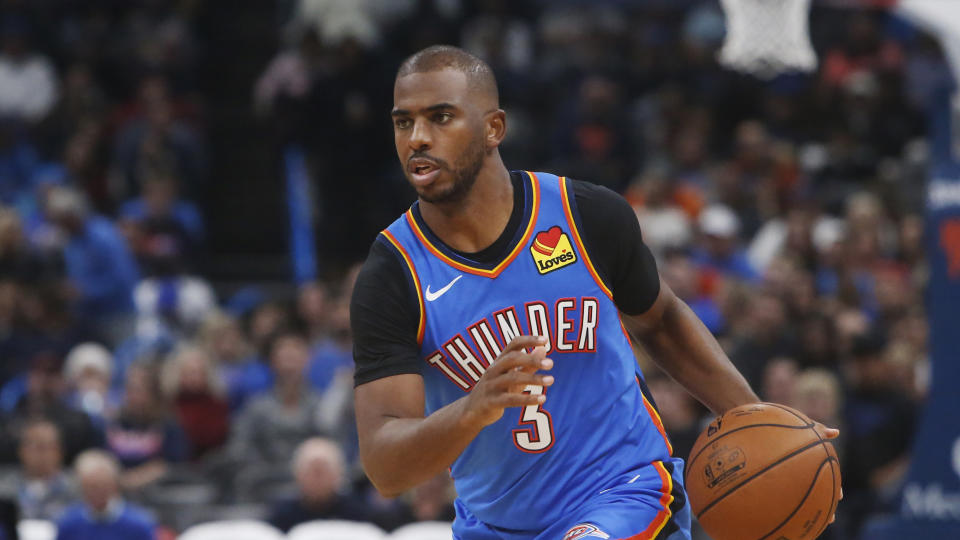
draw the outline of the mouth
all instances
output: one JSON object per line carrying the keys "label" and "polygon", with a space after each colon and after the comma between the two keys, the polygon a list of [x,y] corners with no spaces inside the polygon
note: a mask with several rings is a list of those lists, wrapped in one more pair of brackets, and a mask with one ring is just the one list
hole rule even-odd
{"label": "mouth", "polygon": [[415,183],[422,186],[431,183],[440,172],[440,168],[438,164],[430,160],[422,158],[417,158],[409,161],[407,169],[411,177]]}

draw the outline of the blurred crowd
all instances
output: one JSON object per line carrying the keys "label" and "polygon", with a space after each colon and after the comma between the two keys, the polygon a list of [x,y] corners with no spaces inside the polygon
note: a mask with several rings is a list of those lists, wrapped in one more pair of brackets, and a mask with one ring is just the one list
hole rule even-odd
{"label": "blurred crowd", "polygon": [[[921,188],[926,168],[925,109],[930,92],[949,75],[936,42],[885,12],[815,6],[811,14],[812,38],[821,60],[817,72],[762,81],[725,70],[714,60],[724,34],[724,15],[712,0],[577,1],[495,0],[288,0],[275,2],[277,54],[250,83],[251,113],[272,124],[278,144],[298,143],[308,151],[322,262],[351,270],[314,283],[229,291],[205,279],[202,263],[211,243],[198,195],[208,183],[228,182],[211,171],[204,110],[213,99],[197,85],[207,41],[194,25],[202,0],[4,0],[0,2],[0,464],[0,495],[17,502],[20,518],[58,520],[64,530],[80,530],[103,516],[129,527],[175,532],[201,520],[255,516],[284,530],[309,519],[328,517],[370,521],[387,530],[412,521],[451,519],[451,485],[443,475],[398,501],[380,499],[359,472],[354,424],[349,299],[354,271],[376,233],[413,199],[396,162],[388,119],[395,68],[405,56],[435,42],[457,44],[489,61],[497,75],[510,129],[502,150],[507,167],[556,172],[618,190],[633,205],[665,281],[698,313],[763,399],[792,405],[827,425],[839,427],[845,498],[829,538],[851,540],[867,518],[892,509],[908,461],[913,428],[929,382]],[[687,453],[709,414],[637,350],[678,456]]]}

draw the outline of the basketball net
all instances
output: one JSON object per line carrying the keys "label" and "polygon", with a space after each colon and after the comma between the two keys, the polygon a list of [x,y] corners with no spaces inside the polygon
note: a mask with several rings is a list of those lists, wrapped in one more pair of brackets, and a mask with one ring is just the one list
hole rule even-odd
{"label": "basketball net", "polygon": [[727,23],[727,36],[718,57],[721,64],[738,71],[746,72],[765,79],[790,71],[810,72],[817,68],[817,58],[810,41],[808,29],[809,11],[811,0],[721,0]]}

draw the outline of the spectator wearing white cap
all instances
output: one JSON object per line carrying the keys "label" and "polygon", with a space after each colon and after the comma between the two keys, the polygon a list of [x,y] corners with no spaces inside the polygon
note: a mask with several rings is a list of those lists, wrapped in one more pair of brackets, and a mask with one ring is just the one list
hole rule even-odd
{"label": "spectator wearing white cap", "polygon": [[104,420],[115,413],[120,403],[120,396],[110,388],[113,374],[113,356],[107,348],[97,343],[89,342],[77,345],[68,353],[64,367],[64,375],[68,390],[68,403],[76,409],[85,412],[96,422],[102,425]]}
{"label": "spectator wearing white cap", "polygon": [[706,208],[699,216],[700,246],[694,253],[694,259],[702,269],[713,270],[727,277],[749,282],[757,282],[760,276],[757,271],[750,263],[739,241],[740,221],[736,214],[727,206],[720,204],[715,204]]}

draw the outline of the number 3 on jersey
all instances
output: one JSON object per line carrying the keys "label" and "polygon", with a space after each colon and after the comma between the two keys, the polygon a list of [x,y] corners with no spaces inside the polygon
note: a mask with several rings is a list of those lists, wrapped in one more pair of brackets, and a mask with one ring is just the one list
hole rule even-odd
{"label": "number 3 on jersey", "polygon": [[[541,405],[528,405],[523,408],[518,422],[522,427],[512,431],[515,445],[522,451],[530,453],[541,453],[551,448],[554,440],[551,415],[543,409]],[[523,392],[534,395],[540,395],[544,393],[544,387],[537,385],[527,385]]]}

